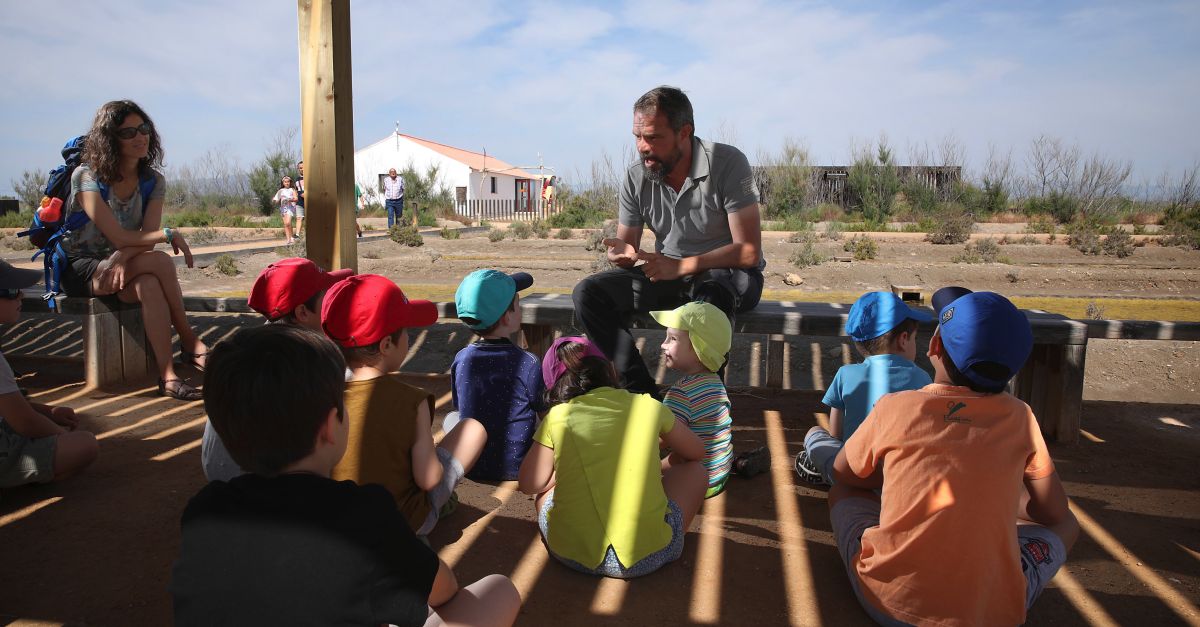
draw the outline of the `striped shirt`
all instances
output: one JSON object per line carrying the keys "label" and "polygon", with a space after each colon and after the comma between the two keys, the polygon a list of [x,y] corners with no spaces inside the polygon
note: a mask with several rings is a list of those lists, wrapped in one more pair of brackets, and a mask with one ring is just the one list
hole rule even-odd
{"label": "striped shirt", "polygon": [[685,424],[702,439],[706,449],[703,463],[706,469],[710,488],[718,487],[725,480],[732,466],[732,420],[730,412],[731,404],[722,381],[714,372],[683,376],[667,392],[663,402],[670,409],[677,419]]}
{"label": "striped shirt", "polygon": [[402,198],[404,195],[405,189],[403,177],[398,176],[393,179],[390,175],[384,178],[384,190],[385,200],[394,200]]}

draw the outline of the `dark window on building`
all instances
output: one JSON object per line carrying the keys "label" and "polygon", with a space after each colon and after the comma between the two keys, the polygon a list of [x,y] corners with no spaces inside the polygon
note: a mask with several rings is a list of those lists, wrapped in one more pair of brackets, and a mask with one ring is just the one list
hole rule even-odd
{"label": "dark window on building", "polygon": [[490,183],[491,193],[493,194],[497,193],[497,180],[495,176],[491,176],[490,179]]}

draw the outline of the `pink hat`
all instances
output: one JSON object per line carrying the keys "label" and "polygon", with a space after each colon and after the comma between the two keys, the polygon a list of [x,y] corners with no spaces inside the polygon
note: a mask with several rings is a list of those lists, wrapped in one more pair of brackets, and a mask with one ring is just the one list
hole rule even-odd
{"label": "pink hat", "polygon": [[546,388],[551,388],[566,371],[567,367],[557,356],[558,347],[566,343],[577,343],[584,346],[584,357],[590,356],[608,360],[607,356],[601,351],[588,339],[580,336],[564,336],[555,340],[545,354],[542,364],[542,375]]}

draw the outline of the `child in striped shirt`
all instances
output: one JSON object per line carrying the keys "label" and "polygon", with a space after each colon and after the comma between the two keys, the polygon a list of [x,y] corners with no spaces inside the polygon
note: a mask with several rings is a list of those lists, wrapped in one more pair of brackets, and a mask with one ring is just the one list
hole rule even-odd
{"label": "child in striped shirt", "polygon": [[[661,347],[666,365],[684,375],[666,393],[663,402],[674,414],[677,420],[687,425],[705,443],[705,454],[702,462],[707,472],[708,482],[705,499],[723,492],[733,461],[731,405],[725,387],[717,372],[723,363],[731,345],[732,327],[726,314],[710,303],[692,302],[670,311],[651,311],[655,320],[667,328],[667,335]],[[671,467],[676,461],[674,453],[662,460],[664,469]]]}

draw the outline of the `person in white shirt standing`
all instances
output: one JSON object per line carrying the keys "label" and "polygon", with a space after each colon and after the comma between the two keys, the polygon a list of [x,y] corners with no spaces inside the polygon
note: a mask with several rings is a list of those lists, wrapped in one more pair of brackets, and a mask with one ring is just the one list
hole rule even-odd
{"label": "person in white shirt standing", "polygon": [[402,224],[405,185],[403,177],[399,176],[394,168],[390,169],[387,177],[383,179],[385,203],[387,211],[389,229],[396,224]]}

